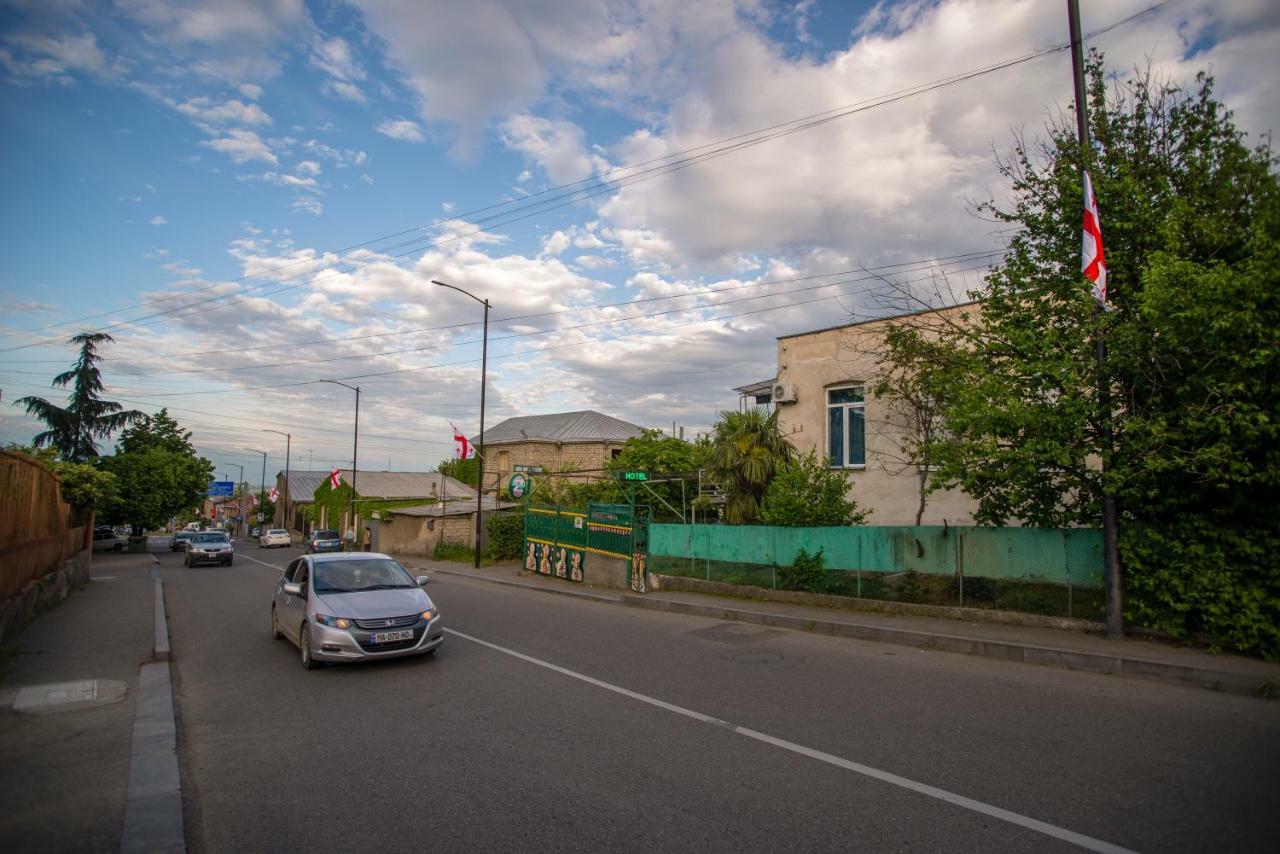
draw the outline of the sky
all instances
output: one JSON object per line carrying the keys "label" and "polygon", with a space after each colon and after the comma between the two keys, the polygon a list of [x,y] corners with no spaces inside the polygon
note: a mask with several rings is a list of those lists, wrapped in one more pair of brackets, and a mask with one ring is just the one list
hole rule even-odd
{"label": "sky", "polygon": [[[939,0],[935,2],[771,2],[767,0],[346,0],[0,0],[0,236],[0,442],[28,442],[41,427],[12,402],[26,394],[63,399],[48,383],[75,358],[65,339],[82,330],[108,331],[103,370],[109,398],[148,413],[167,406],[222,475],[253,481],[284,467],[285,438],[263,430],[292,432],[293,468],[349,466],[355,394],[325,378],[360,386],[360,468],[426,471],[451,455],[453,427],[478,432],[483,305],[489,300],[486,424],[512,416],[593,409],[648,427],[702,432],[738,401],[734,387],[774,376],[777,336],[883,314],[885,289],[942,282],[956,295],[977,289],[1009,238],[975,208],[1008,195],[993,162],[1020,131],[1033,138],[1072,104],[1068,41],[1065,3],[1044,0]],[[1120,78],[1146,66],[1176,83],[1207,69],[1251,143],[1280,124],[1280,5],[1270,0],[1177,0],[1088,39]],[[1102,30],[1152,6],[1152,0],[1082,0],[1084,31]]]}

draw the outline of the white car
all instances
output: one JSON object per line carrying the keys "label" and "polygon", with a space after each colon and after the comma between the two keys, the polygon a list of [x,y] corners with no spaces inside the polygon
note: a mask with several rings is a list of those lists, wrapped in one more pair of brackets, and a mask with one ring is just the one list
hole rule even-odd
{"label": "white car", "polygon": [[259,547],[266,548],[279,546],[288,547],[292,545],[292,541],[289,531],[284,529],[268,529],[259,536],[258,541]]}

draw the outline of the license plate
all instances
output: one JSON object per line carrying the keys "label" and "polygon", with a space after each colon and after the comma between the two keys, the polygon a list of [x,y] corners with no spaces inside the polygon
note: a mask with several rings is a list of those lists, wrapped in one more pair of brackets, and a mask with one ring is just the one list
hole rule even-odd
{"label": "license plate", "polygon": [[400,630],[376,633],[371,636],[370,642],[375,644],[409,640],[413,638],[414,634],[412,630]]}

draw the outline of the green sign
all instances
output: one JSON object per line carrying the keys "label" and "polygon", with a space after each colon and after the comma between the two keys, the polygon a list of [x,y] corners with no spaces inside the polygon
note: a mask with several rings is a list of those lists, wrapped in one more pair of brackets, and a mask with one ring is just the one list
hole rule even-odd
{"label": "green sign", "polygon": [[622,473],[622,480],[627,481],[647,481],[648,477],[647,472],[641,471],[627,471]]}
{"label": "green sign", "polygon": [[541,474],[544,470],[541,465],[536,465],[516,464],[511,467],[514,472],[519,472],[531,474]]}
{"label": "green sign", "polygon": [[510,477],[508,488],[509,493],[513,499],[522,499],[530,491],[532,483],[530,477],[526,474],[517,472]]}

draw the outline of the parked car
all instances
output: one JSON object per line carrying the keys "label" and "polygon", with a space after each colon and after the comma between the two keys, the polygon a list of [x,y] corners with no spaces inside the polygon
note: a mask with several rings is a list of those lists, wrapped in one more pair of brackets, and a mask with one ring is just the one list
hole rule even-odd
{"label": "parked car", "polygon": [[341,552],[343,548],[342,540],[336,530],[317,530],[312,532],[308,540],[306,551],[310,554],[329,552]]}
{"label": "parked car", "polygon": [[255,526],[251,530],[250,534],[251,538],[256,538],[260,537],[262,532],[260,528]]}
{"label": "parked car", "polygon": [[106,550],[118,552],[122,551],[127,544],[125,538],[118,536],[114,531],[109,528],[103,530],[99,528],[95,528],[92,547],[94,551],[102,551]]}
{"label": "parked car", "polygon": [[197,533],[187,530],[175,532],[171,537],[170,546],[172,551],[185,551],[191,539]]}
{"label": "parked car", "polygon": [[212,562],[228,566],[233,565],[234,551],[230,538],[225,532],[219,531],[197,532],[192,535],[186,550],[185,565],[189,567],[193,567],[201,563]]}
{"label": "parked car", "polygon": [[293,544],[289,531],[285,529],[270,529],[262,532],[258,539],[259,543],[259,547],[267,548],[280,546],[281,547],[287,547]]}
{"label": "parked car", "polygon": [[325,662],[361,661],[433,653],[443,641],[443,627],[438,609],[422,588],[428,582],[427,576],[414,577],[397,561],[382,554],[364,552],[302,556],[290,563],[274,589],[271,610],[272,637],[288,637],[299,649],[303,668],[312,670]]}

